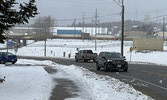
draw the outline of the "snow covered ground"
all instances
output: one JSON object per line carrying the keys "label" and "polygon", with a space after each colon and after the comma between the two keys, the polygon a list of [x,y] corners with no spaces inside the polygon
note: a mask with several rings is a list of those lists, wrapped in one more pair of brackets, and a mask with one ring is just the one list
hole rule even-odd
{"label": "snow covered ground", "polygon": [[[6,77],[4,82],[2,83],[0,83],[0,100],[46,100],[50,97],[51,89],[51,85],[52,81],[50,76],[49,75],[42,67],[38,66],[30,66],[32,67],[26,66],[22,67],[15,65],[16,66],[11,66],[7,67],[7,66],[0,65],[0,77],[1,79],[4,75]],[[23,62],[19,61],[18,60],[18,64]]]}
{"label": "snow covered ground", "polygon": [[[7,80],[2,83],[0,83],[0,100],[48,100],[51,94],[51,90],[52,90],[54,85],[57,83],[52,80],[57,77],[61,78],[65,78],[74,81],[77,85],[80,88],[81,92],[78,92],[78,96],[73,98],[68,98],[64,100],[152,100],[151,98],[134,89],[134,88],[116,79],[112,78],[108,76],[100,75],[98,75],[84,68],[72,65],[70,66],[65,66],[54,63],[50,61],[42,61],[26,60],[22,60],[20,59],[17,63],[17,64],[12,66],[8,66],[0,65],[0,77],[5,76]],[[44,69],[44,65],[49,66],[53,68],[58,70],[58,72],[53,75],[54,74],[48,74]],[[30,66],[18,66],[18,64],[26,65],[27,64],[32,65]]]}

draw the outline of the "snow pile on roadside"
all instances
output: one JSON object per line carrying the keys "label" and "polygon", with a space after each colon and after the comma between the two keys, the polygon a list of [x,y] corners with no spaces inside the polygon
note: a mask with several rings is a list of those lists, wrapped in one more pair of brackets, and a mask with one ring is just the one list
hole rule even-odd
{"label": "snow pile on roadside", "polygon": [[84,68],[75,66],[74,65],[68,66],[66,66],[55,64],[55,68],[58,69],[60,69],[71,75],[73,78],[74,79],[78,80],[82,83],[85,84],[85,88],[89,93],[91,96],[92,100],[152,100],[151,98],[145,95],[138,91],[137,91],[132,87],[127,84],[124,83],[119,81],[119,80],[112,78],[108,76],[100,75],[98,75]]}
{"label": "snow pile on roadside", "polygon": [[51,81],[50,77],[46,71],[41,67],[36,66],[32,67],[27,66],[23,67],[13,66],[6,67],[8,66],[3,66],[3,68],[0,64],[0,75],[1,79],[4,75],[6,77],[6,81],[0,84],[0,100],[46,100],[50,97],[51,85]]}

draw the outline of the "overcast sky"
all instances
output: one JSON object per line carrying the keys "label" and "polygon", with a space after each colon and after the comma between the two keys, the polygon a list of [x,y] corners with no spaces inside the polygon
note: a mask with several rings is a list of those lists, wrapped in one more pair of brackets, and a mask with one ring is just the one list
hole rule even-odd
{"label": "overcast sky", "polygon": [[[36,3],[40,14],[37,16],[46,16],[50,15],[54,17],[54,18],[58,20],[61,19],[67,19],[82,18],[83,12],[85,12],[85,17],[91,17],[95,15],[95,12],[96,8],[97,8],[99,16],[104,16],[110,14],[117,13],[121,12],[121,8],[112,0],[36,0]],[[150,15],[150,17],[154,17],[167,14],[167,0],[124,0],[125,6],[125,19],[139,20],[143,20],[144,19],[144,15]],[[117,21],[121,19],[120,15],[118,13],[117,15],[104,17],[100,18],[101,23],[102,22],[106,22]],[[72,21],[70,22],[58,22],[58,24],[72,23]],[[85,20],[88,22],[90,22],[90,20]],[[20,1],[24,1],[22,0],[17,0]],[[115,0],[118,1],[120,0]]]}

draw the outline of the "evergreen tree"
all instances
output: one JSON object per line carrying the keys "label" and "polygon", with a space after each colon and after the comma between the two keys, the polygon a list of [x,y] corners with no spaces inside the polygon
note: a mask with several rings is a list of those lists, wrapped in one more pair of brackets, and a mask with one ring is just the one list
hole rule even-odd
{"label": "evergreen tree", "polygon": [[[38,14],[37,12],[37,8],[35,4],[34,5],[35,1],[36,0],[30,0],[29,3],[25,3],[25,2],[22,4],[17,3],[16,0],[0,0],[0,43],[4,43],[4,42],[6,38],[3,34],[5,34],[5,31],[12,27],[16,24],[23,24],[28,23],[28,19],[32,17],[34,17]],[[16,10],[15,8],[18,4],[19,6],[19,10]]]}

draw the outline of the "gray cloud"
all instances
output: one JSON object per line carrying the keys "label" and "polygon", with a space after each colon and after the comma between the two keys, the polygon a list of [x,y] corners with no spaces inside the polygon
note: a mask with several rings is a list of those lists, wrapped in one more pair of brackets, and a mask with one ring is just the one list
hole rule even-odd
{"label": "gray cloud", "polygon": [[[98,10],[99,15],[105,15],[114,13],[119,12],[121,12],[121,8],[112,0],[37,0],[36,4],[37,4],[40,14],[39,16],[46,16],[50,15],[57,19],[61,19],[78,18],[82,18],[82,13],[85,12],[86,17],[90,17],[94,16],[96,7]],[[142,20],[144,16],[145,15],[147,14],[151,16],[152,17],[159,15],[167,14],[167,10],[166,3],[167,5],[167,0],[124,0],[125,4],[125,13],[126,19],[135,19]],[[105,21],[109,21],[120,20],[120,16],[118,15],[116,16],[112,16],[104,18],[100,18],[101,22]],[[59,24],[66,23],[64,22],[59,22]],[[24,1],[22,0],[17,0],[20,1]],[[115,0],[117,1],[119,0]],[[71,21],[70,23],[72,23]]]}

